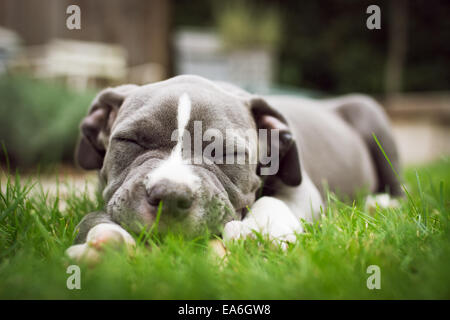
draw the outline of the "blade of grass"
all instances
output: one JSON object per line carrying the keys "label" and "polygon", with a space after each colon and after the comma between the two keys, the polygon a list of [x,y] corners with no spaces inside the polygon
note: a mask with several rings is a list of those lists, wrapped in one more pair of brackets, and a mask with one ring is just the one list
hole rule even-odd
{"label": "blade of grass", "polygon": [[419,214],[415,203],[412,197],[408,191],[402,180],[400,176],[397,172],[392,164],[392,163],[380,143],[375,134],[376,133],[372,133],[372,135],[375,141],[382,152],[384,156],[388,162],[392,170],[396,176],[403,189],[409,200],[417,216]]}

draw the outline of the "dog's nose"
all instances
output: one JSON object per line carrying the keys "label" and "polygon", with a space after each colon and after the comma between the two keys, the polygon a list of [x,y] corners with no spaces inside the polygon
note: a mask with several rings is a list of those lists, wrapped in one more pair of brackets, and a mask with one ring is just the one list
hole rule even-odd
{"label": "dog's nose", "polygon": [[162,200],[164,207],[179,210],[185,210],[190,208],[193,204],[194,196],[192,190],[188,187],[184,185],[172,183],[168,181],[162,181],[151,187],[147,194],[147,199],[150,205],[154,206],[158,206]]}

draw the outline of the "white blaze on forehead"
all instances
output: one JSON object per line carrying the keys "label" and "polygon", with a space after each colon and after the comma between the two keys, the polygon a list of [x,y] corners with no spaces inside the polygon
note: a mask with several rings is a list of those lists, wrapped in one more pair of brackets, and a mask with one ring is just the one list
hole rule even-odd
{"label": "white blaze on forehead", "polygon": [[188,122],[189,122],[191,111],[191,102],[189,97],[186,92],[179,98],[178,109],[177,119],[178,121],[178,135],[179,139],[182,139],[183,133],[183,131],[186,127]]}
{"label": "white blaze on forehead", "polygon": [[182,153],[183,137],[184,131],[190,119],[191,109],[191,102],[189,97],[187,93],[183,93],[179,99],[177,113],[177,120],[178,128],[177,126],[178,134],[178,139],[177,144],[174,149],[171,156],[178,157],[182,160]]}
{"label": "white blaze on forehead", "polygon": [[191,101],[187,93],[183,93],[179,99],[177,112],[178,136],[178,140],[176,145],[168,159],[163,162],[157,169],[147,175],[145,183],[147,188],[148,189],[160,180],[166,179],[176,183],[184,184],[189,186],[193,189],[195,189],[199,178],[193,173],[191,168],[188,164],[188,161],[183,160],[182,153],[183,137],[184,131],[190,119],[191,109]]}

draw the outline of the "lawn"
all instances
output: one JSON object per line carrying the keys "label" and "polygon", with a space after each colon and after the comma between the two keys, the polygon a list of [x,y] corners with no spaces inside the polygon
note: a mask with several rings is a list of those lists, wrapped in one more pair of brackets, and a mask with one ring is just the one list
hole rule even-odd
{"label": "lawn", "polygon": [[[43,193],[27,193],[32,185],[17,174],[9,176],[10,180],[3,183],[0,201],[0,299],[122,299],[380,299],[450,299],[450,158],[444,158],[428,166],[405,169],[405,184],[411,197],[402,200],[399,209],[379,210],[371,214],[364,212],[363,194],[353,203],[340,201],[332,194],[328,194],[328,207],[320,221],[312,225],[305,225],[306,232],[298,236],[298,241],[286,251],[274,248],[264,241],[251,240],[234,243],[228,247],[229,253],[226,263],[221,262],[208,248],[208,235],[191,240],[175,235],[137,234],[138,246],[131,256],[108,250],[100,263],[96,267],[81,265],[81,290],[70,290],[66,287],[67,267],[73,263],[63,254],[74,238],[73,230],[84,214],[101,207],[101,201],[92,200],[87,191],[73,190],[63,210],[58,201]],[[369,290],[366,285],[369,265],[379,265],[381,273],[381,289]],[[7,180],[3,171],[3,181]]]}

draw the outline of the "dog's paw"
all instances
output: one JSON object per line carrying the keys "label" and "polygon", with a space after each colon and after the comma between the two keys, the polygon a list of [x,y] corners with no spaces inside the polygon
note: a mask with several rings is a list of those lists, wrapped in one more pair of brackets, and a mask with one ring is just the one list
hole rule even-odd
{"label": "dog's paw", "polygon": [[91,247],[86,243],[82,244],[79,244],[70,246],[65,252],[68,257],[73,260],[77,262],[85,262],[90,265],[97,264],[100,260],[100,254],[98,250],[92,247]]}
{"label": "dog's paw", "polygon": [[401,205],[397,199],[391,197],[389,194],[384,193],[382,194],[373,195],[369,195],[366,197],[365,204],[365,211],[370,213],[374,213],[377,208],[377,207],[383,209],[393,208],[397,208]]}
{"label": "dog's paw", "polygon": [[208,247],[210,251],[214,257],[219,259],[220,260],[226,260],[227,251],[222,241],[221,241],[217,239],[212,239],[214,240],[210,240],[208,244]]}
{"label": "dog's paw", "polygon": [[255,236],[255,232],[259,233],[264,237],[266,237],[274,243],[281,246],[282,249],[287,249],[289,243],[294,243],[297,239],[296,234],[303,232],[302,226],[296,217],[292,213],[285,203],[278,199],[270,197],[262,197],[253,205],[251,210],[242,221],[231,221],[226,224],[223,231],[223,237],[226,242],[232,240],[242,239]]}
{"label": "dog's paw", "polygon": [[232,240],[234,240],[243,239],[254,235],[252,231],[247,224],[242,221],[229,221],[225,226],[223,232],[223,238],[225,242]]}
{"label": "dog's paw", "polygon": [[135,242],[131,235],[119,226],[114,224],[103,223],[95,226],[87,233],[86,243],[74,245],[70,247],[66,250],[66,255],[76,261],[84,261],[91,265],[99,262],[102,252],[105,246],[111,247],[115,249],[125,248],[128,252],[135,246]]}

